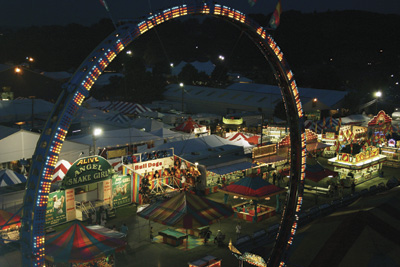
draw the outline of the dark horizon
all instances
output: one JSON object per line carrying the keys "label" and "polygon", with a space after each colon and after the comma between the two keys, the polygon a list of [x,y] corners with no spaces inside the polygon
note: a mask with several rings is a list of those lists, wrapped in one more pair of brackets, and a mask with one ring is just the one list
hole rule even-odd
{"label": "dark horizon", "polygon": [[[20,1],[8,1],[4,3],[0,12],[0,27],[9,28],[16,28],[33,26],[54,25],[67,25],[73,23],[81,24],[87,26],[94,24],[103,18],[110,18],[106,10],[101,4],[99,0],[90,0],[84,1],[73,0],[65,2],[45,0],[40,1],[26,0]],[[321,13],[329,11],[357,10],[385,14],[395,14],[400,15],[400,5],[397,0],[383,0],[378,2],[357,0],[350,1],[342,0],[332,2],[313,0],[307,1],[306,5],[300,1],[290,0],[282,0],[282,12],[293,10],[299,11],[303,13],[311,13],[316,12]],[[184,3],[191,4],[199,1],[192,0],[188,1],[170,0],[137,1],[133,2],[121,0],[109,0],[107,3],[111,14],[114,20],[129,19],[139,18],[143,16],[147,16],[151,11],[155,12]],[[239,0],[233,1],[224,0],[216,2],[229,6],[247,14],[251,14],[260,13],[266,15],[273,12],[278,1],[265,1],[257,0],[254,6],[250,6],[246,0]]]}

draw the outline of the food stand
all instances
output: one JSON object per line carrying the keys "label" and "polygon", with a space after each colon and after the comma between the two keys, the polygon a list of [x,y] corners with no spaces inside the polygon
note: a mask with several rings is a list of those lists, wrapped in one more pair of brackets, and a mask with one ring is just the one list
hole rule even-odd
{"label": "food stand", "polygon": [[378,176],[382,168],[383,164],[387,159],[385,155],[379,155],[379,148],[375,147],[370,147],[369,150],[355,154],[347,153],[340,153],[334,158],[328,159],[328,164],[334,166],[334,171],[338,173],[341,180],[354,179],[355,185],[371,179]]}

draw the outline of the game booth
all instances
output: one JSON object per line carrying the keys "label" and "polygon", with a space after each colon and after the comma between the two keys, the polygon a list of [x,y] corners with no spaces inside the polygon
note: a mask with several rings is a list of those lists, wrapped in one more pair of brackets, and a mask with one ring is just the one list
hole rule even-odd
{"label": "game booth", "polygon": [[66,172],[61,181],[60,189],[49,193],[49,198],[46,213],[46,225],[47,231],[51,231],[52,226],[68,222],[76,219],[82,221],[88,219],[94,214],[96,215],[96,221],[100,223],[100,218],[102,211],[109,217],[114,216],[116,208],[132,203],[132,182],[130,176],[123,176],[115,174],[113,168],[107,160],[100,156],[90,156],[81,158],[74,162]]}
{"label": "game booth", "polygon": [[228,199],[228,195],[232,195],[236,198],[240,198],[245,199],[245,201],[232,207],[235,212],[235,217],[252,222],[257,222],[274,216],[276,212],[276,208],[259,203],[261,200],[268,199],[273,196],[286,192],[286,189],[274,185],[269,183],[257,175],[253,177],[246,177],[232,184],[218,190],[226,195],[224,197],[225,204]]}

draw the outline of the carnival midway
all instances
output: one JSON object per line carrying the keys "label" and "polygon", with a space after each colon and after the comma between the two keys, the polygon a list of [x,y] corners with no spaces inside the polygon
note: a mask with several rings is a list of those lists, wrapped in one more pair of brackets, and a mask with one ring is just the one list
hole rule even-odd
{"label": "carnival midway", "polygon": [[[370,115],[362,114],[342,116],[337,108],[320,108],[329,106],[316,98],[302,100],[293,75],[280,49],[266,28],[260,26],[243,13],[232,8],[210,3],[174,7],[153,15],[139,23],[129,22],[116,26],[116,30],[95,48],[70,80],[51,111],[40,135],[3,127],[0,142],[3,155],[13,155],[2,161],[0,173],[0,228],[2,245],[0,266],[103,266],[184,266],[195,267],[238,266],[328,266],[333,254],[338,265],[357,266],[359,260],[371,262],[375,260],[359,251],[370,252],[358,243],[366,243],[361,229],[369,227],[381,235],[374,242],[393,242],[398,218],[393,213],[398,202],[400,155],[400,117],[397,110],[391,116],[383,110]],[[100,101],[88,97],[92,86],[111,61],[133,40],[163,22],[187,15],[209,15],[239,25],[257,45],[274,70],[280,93],[277,97],[285,103],[287,121],[265,121],[264,114],[235,113],[218,116],[185,113],[182,95],[182,112],[161,114],[135,103],[136,114],[113,113],[114,125],[103,131],[89,123],[69,131],[74,115],[83,103],[88,107],[104,107]],[[196,98],[206,94],[208,98],[220,89],[200,89],[194,86],[189,89]],[[167,90],[184,95],[184,86],[176,84]],[[107,113],[123,103],[107,103]],[[400,266],[400,259],[390,254],[390,261]],[[344,256],[353,252],[361,253],[362,257],[354,258]],[[338,243],[344,244],[347,253],[332,245]],[[280,16],[280,0],[273,16]],[[343,99],[345,95],[330,92],[337,98]],[[109,113],[99,125],[111,120]],[[246,99],[233,94],[229,99]],[[385,222],[377,215],[385,212]],[[144,117],[145,112],[158,117]],[[317,243],[320,250],[310,246]],[[257,102],[267,99],[262,95]]]}

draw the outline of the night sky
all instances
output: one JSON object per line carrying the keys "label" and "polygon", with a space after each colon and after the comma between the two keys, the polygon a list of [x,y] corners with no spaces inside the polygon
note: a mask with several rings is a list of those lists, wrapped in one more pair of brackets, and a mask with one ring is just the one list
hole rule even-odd
{"label": "night sky", "polygon": [[[4,0],[1,5],[0,12],[0,26],[11,27],[20,27],[36,25],[63,25],[71,23],[77,23],[85,25],[90,25],[97,22],[100,19],[108,16],[105,10],[98,0]],[[388,14],[400,14],[400,0],[288,0],[282,0],[282,10],[298,10],[305,13],[318,12],[341,10],[360,10]],[[130,18],[137,18],[149,14],[150,11],[155,11],[184,3],[194,3],[194,0],[184,1],[180,0],[106,0],[110,10],[115,20]],[[267,14],[272,13],[278,0],[257,0],[255,5],[252,7],[248,4],[248,0],[221,0],[216,2],[227,5],[245,13],[262,13]]]}

